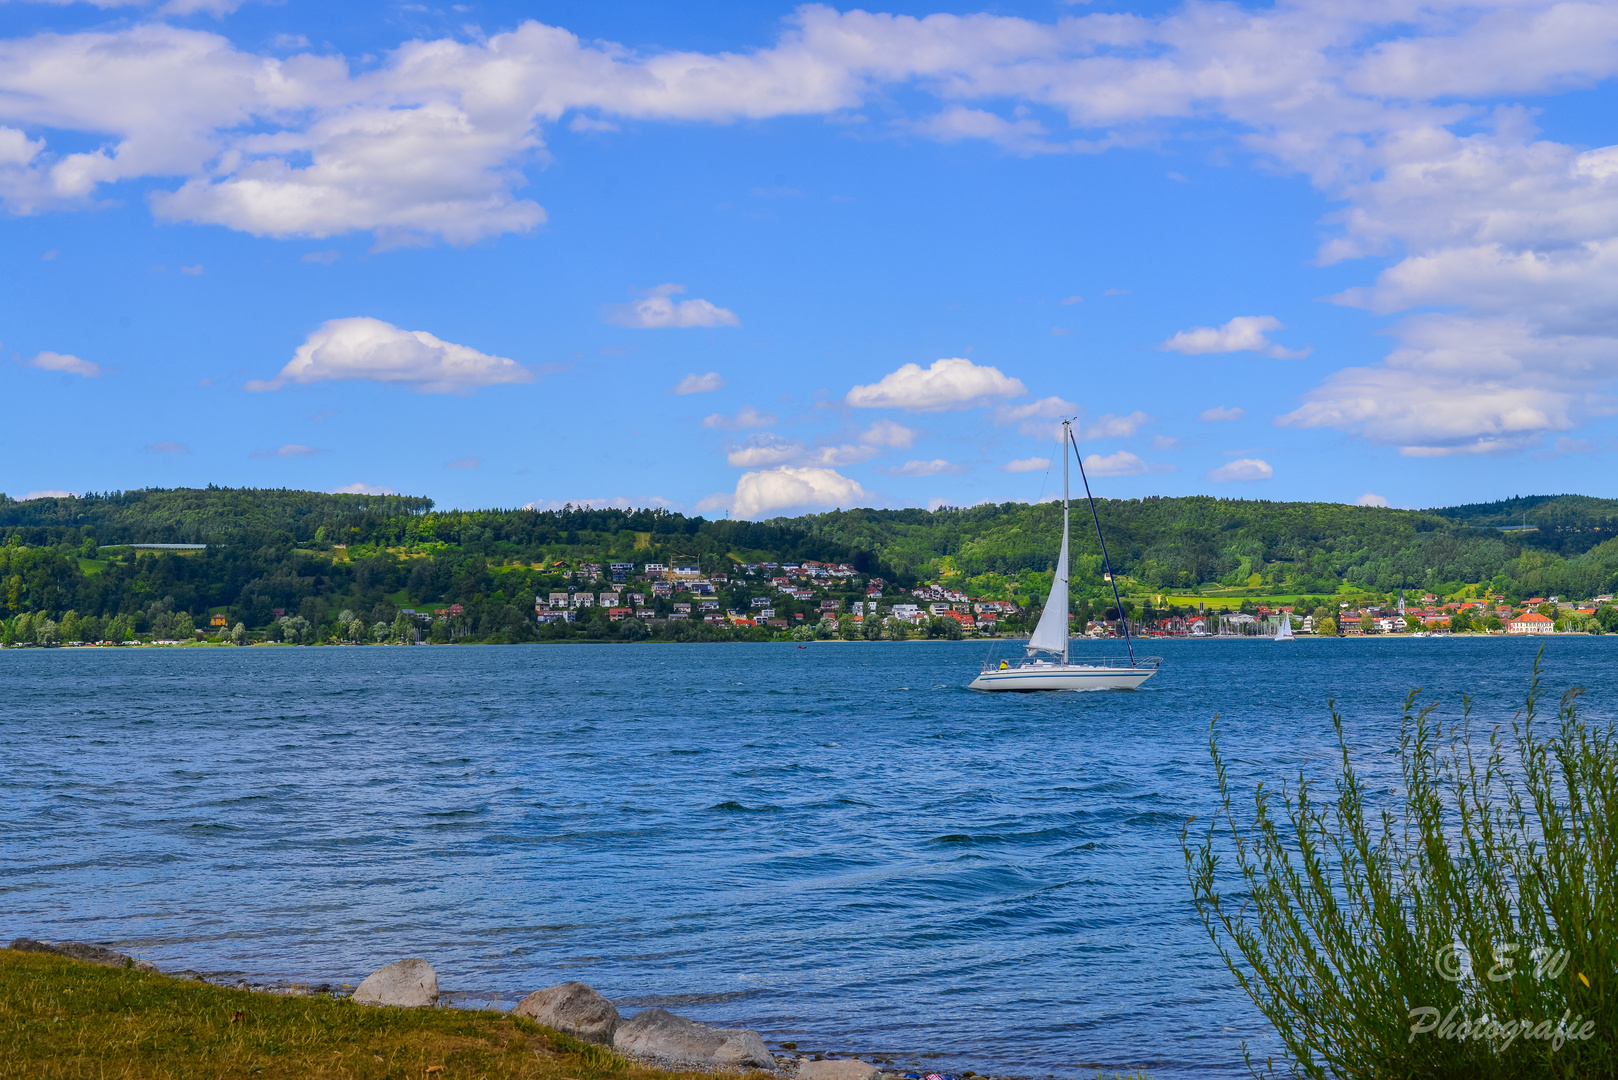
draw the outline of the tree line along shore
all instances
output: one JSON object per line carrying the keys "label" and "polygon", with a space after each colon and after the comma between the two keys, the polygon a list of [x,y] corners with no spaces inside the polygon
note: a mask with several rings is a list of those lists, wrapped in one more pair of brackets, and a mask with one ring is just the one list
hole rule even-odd
{"label": "tree line along shore", "polygon": [[[84,642],[286,643],[840,640],[1023,634],[1033,625],[1051,581],[1062,512],[1053,503],[914,510],[851,510],[758,522],[712,521],[662,510],[567,508],[437,512],[428,498],[209,488],[122,492],[19,501],[0,496],[0,639],[9,645]],[[1093,536],[1075,539],[1070,602],[1077,632],[1114,633],[1121,613],[1136,632],[1190,633],[1198,617],[1220,626],[1219,612],[1315,618],[1310,630],[1386,632],[1396,595],[1427,596],[1450,630],[1490,630],[1491,621],[1555,601],[1560,629],[1596,633],[1613,628],[1599,600],[1618,587],[1618,501],[1575,496],[1539,496],[1429,511],[1195,497],[1097,501],[1124,610],[1116,609]]]}

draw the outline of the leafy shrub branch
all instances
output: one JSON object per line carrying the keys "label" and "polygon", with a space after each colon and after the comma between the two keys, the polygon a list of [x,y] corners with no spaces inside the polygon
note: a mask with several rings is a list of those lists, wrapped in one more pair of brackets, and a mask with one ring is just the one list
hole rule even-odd
{"label": "leafy shrub branch", "polygon": [[1470,700],[1464,698],[1461,721],[1445,726],[1413,691],[1405,703],[1399,741],[1402,787],[1373,793],[1357,772],[1337,709],[1330,710],[1341,756],[1334,800],[1322,801],[1317,782],[1303,775],[1277,792],[1260,782],[1246,827],[1239,823],[1216,725],[1209,737],[1222,806],[1198,840],[1188,824],[1181,840],[1195,906],[1216,948],[1239,983],[1274,1027],[1293,1074],[1313,1078],[1618,1076],[1618,942],[1618,746],[1611,727],[1593,728],[1577,716],[1578,689],[1563,694],[1549,737],[1540,736],[1541,676],[1537,660],[1524,710],[1481,742],[1473,733]]}

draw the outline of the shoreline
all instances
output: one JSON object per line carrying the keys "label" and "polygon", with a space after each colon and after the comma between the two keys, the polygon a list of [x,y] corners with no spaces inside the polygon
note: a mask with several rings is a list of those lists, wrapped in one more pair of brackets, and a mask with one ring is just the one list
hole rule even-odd
{"label": "shoreline", "polygon": [[[825,1061],[828,1067],[856,1061],[872,1066],[868,1080],[926,1080],[935,1075],[941,1080],[1034,1080],[1034,1074],[980,1073],[970,1069],[948,1074],[922,1062],[926,1059],[943,1059],[945,1054],[818,1049],[803,1047],[805,1037],[788,1035],[769,1037],[750,1029],[720,1028],[698,1022],[698,1027],[722,1033],[742,1031],[756,1035],[776,1065],[773,1069],[755,1066],[739,1068],[637,1052],[609,1044],[613,1053],[649,1068],[674,1072],[719,1074],[752,1073],[793,1080],[806,1072],[817,1074],[806,1080],[867,1080],[852,1074],[836,1076],[804,1066]],[[4,947],[7,952],[51,955],[87,964],[154,975],[216,989],[286,998],[350,1001],[361,987],[398,964],[380,969],[359,983],[304,982],[288,979],[254,980],[219,972],[201,972],[194,969],[162,970],[150,961],[101,945],[72,941],[49,942],[28,938],[15,938]],[[519,1018],[518,1005],[538,992],[437,989],[435,973],[432,1005],[369,1001],[362,1005],[414,1010],[418,1008],[492,1012]],[[621,998],[611,1004],[637,1008],[634,1017],[649,1009],[659,1009],[660,996]],[[1126,1070],[1131,1077],[1139,1066],[1102,1066],[1096,1068]]]}
{"label": "shoreline", "polygon": [[[825,646],[948,644],[960,645],[1017,644],[1028,639],[974,637],[957,639],[939,638],[907,638],[902,640],[820,639],[805,642],[785,641],[717,641],[699,642],[647,639],[635,642],[604,640],[437,643],[422,641],[413,645],[448,648],[471,646],[511,647],[536,646],[624,646],[633,645],[680,646],[738,645]],[[242,647],[225,642],[151,642],[131,641],[40,645],[32,642],[0,646],[0,650],[174,649],[357,648],[366,649],[408,647],[400,643],[317,643],[256,642]],[[1553,633],[1513,634],[1504,632],[1427,634],[1422,637],[1407,633],[1342,634],[1326,636],[1296,632],[1295,641],[1344,640],[1521,640],[1536,641],[1613,636],[1582,631],[1565,631]],[[1134,637],[1129,640],[1141,646],[1169,642],[1274,641],[1269,635],[1187,635]],[[1102,642],[1122,646],[1123,637],[1085,637],[1074,638],[1073,642]]]}

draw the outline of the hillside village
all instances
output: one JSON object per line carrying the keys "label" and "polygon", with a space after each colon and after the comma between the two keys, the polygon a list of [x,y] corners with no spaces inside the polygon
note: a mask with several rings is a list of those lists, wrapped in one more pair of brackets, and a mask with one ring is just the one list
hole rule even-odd
{"label": "hillside village", "polygon": [[[935,581],[906,590],[858,573],[851,564],[809,561],[738,563],[732,571],[705,571],[700,564],[557,562],[550,568],[571,584],[535,597],[535,619],[539,625],[568,624],[603,611],[609,623],[636,619],[653,629],[659,622],[699,622],[736,628],[767,628],[802,639],[996,636],[1026,632],[1041,612],[1037,607],[969,594]],[[1363,600],[1311,600],[1289,605],[1244,604],[1229,610],[1210,610],[1207,604],[1165,605],[1161,596],[1123,605],[1132,633],[1138,636],[1188,637],[1274,634],[1283,618],[1299,634],[1433,634],[1464,632],[1509,634],[1600,633],[1618,629],[1618,609],[1609,593],[1580,604],[1541,596],[1513,605],[1486,593],[1481,599],[1444,599],[1428,593],[1408,605],[1402,597],[1390,605]],[[1115,606],[1094,614],[1082,600],[1071,617],[1073,632],[1100,638],[1124,633]]]}

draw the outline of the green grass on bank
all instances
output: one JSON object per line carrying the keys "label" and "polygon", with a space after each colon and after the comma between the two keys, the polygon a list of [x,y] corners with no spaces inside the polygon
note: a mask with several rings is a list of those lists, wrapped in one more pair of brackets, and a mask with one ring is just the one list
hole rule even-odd
{"label": "green grass on bank", "polygon": [[233,989],[141,971],[97,966],[54,955],[0,950],[0,1078],[72,1078],[76,1080],[212,1080],[216,1078],[330,1078],[334,1080],[455,1080],[669,1080],[697,1075],[668,1073],[635,1065],[602,1048],[578,1042],[526,1020],[491,1011],[373,1008],[326,997],[293,997]]}

